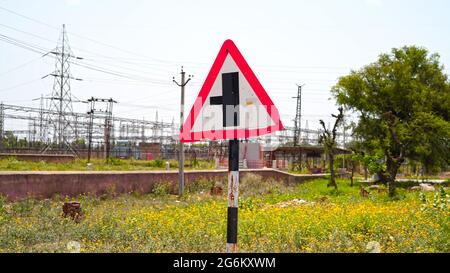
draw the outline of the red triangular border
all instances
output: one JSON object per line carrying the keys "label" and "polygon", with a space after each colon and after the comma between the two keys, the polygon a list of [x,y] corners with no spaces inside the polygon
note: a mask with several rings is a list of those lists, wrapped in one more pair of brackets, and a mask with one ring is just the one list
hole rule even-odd
{"label": "red triangular border", "polygon": [[[278,110],[275,106],[265,90],[232,40],[226,40],[223,44],[210,71],[190,112],[188,117],[181,130],[180,137],[180,142],[194,142],[206,139],[215,140],[225,139],[244,138],[254,137],[271,133],[284,129],[280,117]],[[204,104],[223,65],[228,53],[229,53],[250,85],[261,102],[266,108],[270,117],[272,118],[275,124],[266,128],[254,129],[240,129],[220,130],[196,132],[190,132]]]}

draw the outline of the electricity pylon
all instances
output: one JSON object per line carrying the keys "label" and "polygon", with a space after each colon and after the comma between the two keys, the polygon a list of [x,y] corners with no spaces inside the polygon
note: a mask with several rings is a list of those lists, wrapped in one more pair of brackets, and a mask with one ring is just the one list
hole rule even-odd
{"label": "electricity pylon", "polygon": [[[81,81],[81,79],[75,78],[70,74],[70,65],[71,59],[83,59],[73,55],[69,45],[65,24],[63,28],[58,45],[56,49],[46,54],[51,54],[55,55],[56,62],[55,65],[55,71],[44,77],[50,76],[54,76],[54,81],[52,94],[50,98],[50,106],[49,110],[57,112],[58,116],[50,115],[48,116],[49,124],[53,129],[53,142],[61,153],[67,152],[76,153],[70,142],[72,139],[73,131],[71,119],[73,111],[70,81],[71,79]],[[42,152],[45,152],[54,145],[49,144]]]}

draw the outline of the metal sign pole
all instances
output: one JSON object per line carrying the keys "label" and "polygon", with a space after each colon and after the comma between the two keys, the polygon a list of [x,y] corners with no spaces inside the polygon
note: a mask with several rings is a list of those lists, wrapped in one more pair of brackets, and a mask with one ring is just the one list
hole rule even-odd
{"label": "metal sign pole", "polygon": [[229,158],[228,163],[229,167],[228,178],[228,205],[227,228],[227,253],[237,253],[237,236],[238,214],[238,203],[239,181],[239,139],[234,139],[229,141]]}
{"label": "metal sign pole", "polygon": [[[239,138],[246,138],[260,136],[284,129],[277,109],[236,46],[231,40],[226,40],[221,48],[195,103],[190,112],[188,118],[180,130],[180,142],[194,142],[206,139],[217,140],[229,140],[229,162],[228,183],[227,242],[227,253],[237,253],[238,205],[239,175]],[[240,108],[255,105],[258,100],[261,104],[259,113],[245,116],[245,122],[240,123],[241,118]],[[220,79],[222,83],[222,94],[218,95],[218,90]],[[240,82],[240,76],[244,84],[243,88],[239,88]],[[201,114],[205,108],[211,115]],[[219,125],[219,117],[223,117],[222,126]],[[226,61],[230,55],[230,62]],[[267,124],[268,119],[271,123]]]}

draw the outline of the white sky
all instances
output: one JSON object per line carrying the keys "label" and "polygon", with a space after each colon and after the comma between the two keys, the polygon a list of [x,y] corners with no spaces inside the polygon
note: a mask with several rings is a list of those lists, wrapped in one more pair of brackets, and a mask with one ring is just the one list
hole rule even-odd
{"label": "white sky", "polygon": [[[303,95],[302,128],[307,120],[310,129],[318,128],[320,118],[328,122],[337,108],[329,93],[337,78],[376,60],[379,54],[404,45],[420,45],[440,54],[442,63],[447,67],[450,63],[450,1],[405,0],[279,1],[148,1],[74,0],[58,1],[0,0],[0,34],[15,38],[51,50],[56,46],[62,23],[66,24],[72,49],[75,55],[86,59],[82,62],[147,79],[138,81],[93,71],[82,67],[72,66],[72,74],[84,82],[72,82],[72,94],[81,99],[96,97],[112,97],[120,102],[115,109],[115,115],[128,117],[154,119],[157,108],[161,120],[179,122],[179,88],[172,83],[172,76],[179,76],[180,66],[184,65],[186,73],[196,76],[186,89],[186,112],[190,109],[223,42],[227,39],[233,40],[280,111],[284,125],[291,125],[295,112],[296,83],[305,84]],[[4,103],[39,106],[32,99],[51,93],[53,82],[52,78],[38,79],[54,70],[53,60],[4,42],[0,40],[0,99]],[[1,8],[5,8],[45,23],[41,24],[10,13]],[[85,112],[85,105],[75,105],[75,110]]]}

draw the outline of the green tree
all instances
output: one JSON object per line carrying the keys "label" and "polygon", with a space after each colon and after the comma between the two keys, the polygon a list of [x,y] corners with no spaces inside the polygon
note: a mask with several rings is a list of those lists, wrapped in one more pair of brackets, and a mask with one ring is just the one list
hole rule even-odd
{"label": "green tree", "polygon": [[77,139],[72,142],[72,146],[74,146],[78,148],[85,149],[87,145],[86,146],[86,142],[85,139],[81,138],[79,138]]}
{"label": "green tree", "polygon": [[340,106],[338,115],[331,115],[336,119],[332,130],[326,128],[324,120],[320,120],[320,124],[323,126],[323,131],[319,138],[319,143],[322,144],[327,155],[329,161],[330,177],[330,181],[327,187],[334,187],[337,191],[337,184],[335,180],[335,170],[334,166],[335,158],[335,151],[337,147],[336,136],[337,138],[337,129],[342,121],[344,117],[343,112],[343,108]]}
{"label": "green tree", "polygon": [[18,147],[18,138],[10,131],[6,131],[4,135],[3,144],[5,148],[14,148]]}
{"label": "green tree", "polygon": [[359,120],[354,131],[355,135],[362,139],[367,152],[372,155],[382,155],[385,167],[379,169],[378,175],[382,181],[388,184],[390,197],[395,195],[395,180],[399,168],[406,158],[419,160],[427,165],[434,166],[443,163],[449,164],[450,136],[450,86],[447,75],[443,71],[443,67],[440,63],[438,54],[429,54],[427,50],[415,46],[392,49],[391,54],[382,54],[377,61],[357,71],[353,71],[347,76],[341,77],[332,91],[339,104],[358,114]]}
{"label": "green tree", "polygon": [[[353,187],[354,185],[354,175],[357,168],[359,165],[363,164],[365,171],[367,168],[364,159],[365,154],[364,149],[361,142],[357,139],[353,139],[350,143],[347,144],[346,148],[351,151],[351,153],[347,158],[351,173],[350,179],[351,183],[350,186]],[[364,178],[367,179],[367,177]]]}

